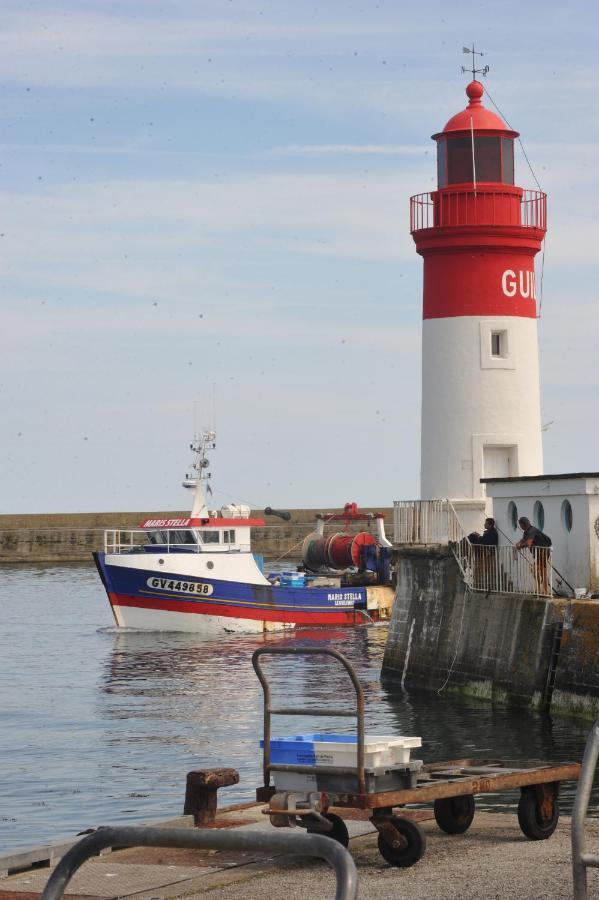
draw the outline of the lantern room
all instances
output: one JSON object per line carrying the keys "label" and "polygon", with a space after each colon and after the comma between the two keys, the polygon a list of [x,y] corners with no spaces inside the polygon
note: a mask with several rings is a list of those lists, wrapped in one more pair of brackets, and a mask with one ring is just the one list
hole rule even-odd
{"label": "lantern room", "polygon": [[439,189],[474,183],[495,183],[507,185],[514,185],[514,141],[519,132],[510,131],[497,115],[482,105],[483,87],[478,81],[473,81],[465,88],[470,105],[449,120],[442,132],[432,136],[437,143],[437,168]]}

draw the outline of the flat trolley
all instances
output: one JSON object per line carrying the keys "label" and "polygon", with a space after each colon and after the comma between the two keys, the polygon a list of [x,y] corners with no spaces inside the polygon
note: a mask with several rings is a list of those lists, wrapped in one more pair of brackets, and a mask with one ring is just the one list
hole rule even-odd
{"label": "flat trolley", "polygon": [[[264,647],[253,652],[252,663],[264,691],[263,786],[256,790],[257,801],[269,803],[263,811],[275,827],[302,827],[311,833],[324,833],[347,847],[349,842],[348,830],[341,816],[329,810],[351,808],[371,811],[370,820],[377,830],[379,852],[390,865],[407,868],[417,862],[426,850],[426,834],[416,822],[397,811],[409,804],[433,803],[435,820],[440,828],[448,834],[462,834],[471,826],[475,811],[474,795],[519,788],[518,821],[523,832],[531,841],[549,838],[556,828],[559,816],[559,782],[579,779],[579,763],[550,764],[538,761],[519,763],[496,760],[459,759],[420,766],[416,763],[399,765],[391,772],[373,774],[365,766],[364,697],[362,687],[350,662],[336,650],[308,647]],[[260,663],[263,655],[326,656],[337,660],[347,671],[355,691],[355,706],[342,708],[272,707],[270,684]],[[356,719],[356,767],[271,763],[271,720],[273,715],[347,717]],[[271,787],[271,772],[314,777],[318,773],[317,790]],[[396,781],[393,789],[387,789],[390,777]]]}

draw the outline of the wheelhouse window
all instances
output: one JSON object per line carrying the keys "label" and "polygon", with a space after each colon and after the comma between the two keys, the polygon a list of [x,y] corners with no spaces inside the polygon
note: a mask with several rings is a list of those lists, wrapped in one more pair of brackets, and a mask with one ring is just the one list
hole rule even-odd
{"label": "wheelhouse window", "polygon": [[223,536],[224,543],[234,544],[236,539],[235,534],[235,529],[229,530],[224,530]]}
{"label": "wheelhouse window", "polygon": [[169,544],[195,544],[196,542],[192,531],[184,530],[169,531]]}
{"label": "wheelhouse window", "polygon": [[203,530],[199,532],[201,539],[204,544],[215,543],[220,543],[220,531],[216,530]]}

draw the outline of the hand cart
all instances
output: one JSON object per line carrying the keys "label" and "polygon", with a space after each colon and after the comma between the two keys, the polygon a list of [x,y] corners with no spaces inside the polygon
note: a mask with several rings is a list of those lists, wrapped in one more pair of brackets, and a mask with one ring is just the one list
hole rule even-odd
{"label": "hand cart", "polygon": [[[578,763],[551,764],[535,761],[522,764],[495,760],[458,759],[421,766],[416,762],[391,774],[400,779],[401,786],[390,790],[365,768],[364,697],[362,687],[350,662],[340,653],[331,649],[296,647],[264,647],[253,652],[252,663],[264,691],[263,786],[257,789],[256,800],[269,803],[263,811],[275,827],[303,827],[310,833],[324,833],[347,847],[349,842],[348,829],[339,815],[330,812],[331,808],[351,808],[371,811],[370,821],[378,830],[378,848],[385,861],[396,867],[407,867],[416,863],[426,851],[426,834],[416,822],[397,814],[395,810],[410,804],[433,802],[435,819],[439,827],[448,834],[462,834],[471,826],[475,811],[474,795],[520,788],[521,795],[518,807],[518,819],[521,830],[531,841],[549,838],[556,828],[559,816],[558,792],[560,781],[577,780],[581,771]],[[354,687],[356,700],[354,707],[336,708],[272,707],[270,685],[261,666],[261,657],[265,655],[326,656],[336,659],[346,670]],[[273,715],[294,715],[356,718],[356,767],[291,765],[271,762],[271,719]],[[318,790],[279,790],[270,784],[271,772],[313,776],[318,771]]]}

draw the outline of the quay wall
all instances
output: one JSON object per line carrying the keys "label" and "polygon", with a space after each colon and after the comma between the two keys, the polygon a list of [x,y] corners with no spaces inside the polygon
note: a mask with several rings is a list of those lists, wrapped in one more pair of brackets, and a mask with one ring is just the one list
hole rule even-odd
{"label": "quay wall", "polygon": [[383,678],[403,685],[438,691],[458,692],[502,703],[594,719],[599,713],[599,602],[540,598],[520,594],[484,593],[467,589],[455,560],[447,547],[397,549],[397,590],[383,662]]}
{"label": "quay wall", "polygon": [[[92,551],[104,549],[104,529],[126,530],[136,528],[147,518],[187,517],[188,511],[148,511],[143,512],[85,513],[0,515],[0,564],[77,562],[90,560]],[[292,519],[288,522],[275,518],[267,517],[265,526],[252,529],[252,550],[271,560],[283,555],[292,560],[301,559],[301,545],[304,538],[315,526],[315,518],[318,512],[339,513],[343,510],[330,508],[325,510],[307,509],[290,510]],[[387,530],[391,533],[392,513],[390,508],[363,508],[361,512],[380,512],[384,514]],[[254,510],[252,516],[264,519],[263,510]],[[366,526],[361,522],[360,530]],[[342,531],[342,523],[337,524]]]}

